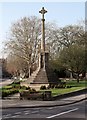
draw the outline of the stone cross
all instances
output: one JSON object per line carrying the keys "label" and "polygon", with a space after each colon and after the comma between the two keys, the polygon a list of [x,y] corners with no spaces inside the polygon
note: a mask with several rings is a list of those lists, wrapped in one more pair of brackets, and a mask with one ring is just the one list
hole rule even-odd
{"label": "stone cross", "polygon": [[41,51],[44,52],[45,52],[45,23],[44,14],[48,12],[44,9],[44,8],[43,6],[41,11],[38,12],[42,14],[42,34],[41,47]]}

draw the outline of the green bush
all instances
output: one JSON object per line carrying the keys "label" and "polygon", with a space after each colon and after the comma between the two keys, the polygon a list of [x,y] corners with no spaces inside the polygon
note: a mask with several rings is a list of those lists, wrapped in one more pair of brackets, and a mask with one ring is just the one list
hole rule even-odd
{"label": "green bush", "polygon": [[30,89],[32,90],[25,90],[20,92],[20,97],[21,101],[23,99],[31,99],[29,100],[42,99],[43,97],[43,93],[39,92],[34,89]]}
{"label": "green bush", "polygon": [[20,88],[19,92],[21,92],[25,90],[27,90],[31,91],[31,88],[29,87],[24,86],[20,86]]}
{"label": "green bush", "polygon": [[20,91],[16,89],[12,89],[10,90],[3,90],[2,93],[2,98],[5,97],[10,96],[8,95],[14,94],[19,92]]}
{"label": "green bush", "polygon": [[32,88],[32,89],[29,90],[31,94],[32,93],[36,93],[36,90]]}
{"label": "green bush", "polygon": [[55,88],[58,88],[58,85],[55,85]]}
{"label": "green bush", "polygon": [[45,90],[46,88],[45,84],[44,86],[42,86],[41,85],[40,90]]}
{"label": "green bush", "polygon": [[21,95],[24,94],[26,96],[34,93],[38,93],[37,92],[36,90],[32,88],[31,90],[30,86],[27,90],[25,89],[20,89],[19,91]]}
{"label": "green bush", "polygon": [[20,84],[13,83],[12,86],[14,88],[20,88]]}
{"label": "green bush", "polygon": [[51,88],[49,84],[47,87],[47,89],[50,89]]}
{"label": "green bush", "polygon": [[56,85],[55,84],[55,88],[65,88],[66,87],[66,83],[64,82],[62,82],[60,83]]}
{"label": "green bush", "polygon": [[66,82],[61,82],[59,83],[55,85],[56,84],[51,84],[51,85],[46,88],[48,89],[52,88],[50,89],[57,88],[65,88],[66,86]]}
{"label": "green bush", "polygon": [[8,93],[4,91],[2,93],[2,98],[5,97],[9,96],[8,95]]}
{"label": "green bush", "polygon": [[66,88],[71,88],[73,86],[68,86],[67,84]]}
{"label": "green bush", "polygon": [[27,87],[25,86],[20,86],[20,90],[21,89],[27,90]]}
{"label": "green bush", "polygon": [[2,92],[2,98],[5,97],[10,96],[8,95],[14,94],[19,92],[20,86],[19,82],[15,83],[14,82],[6,86],[2,87],[0,91]]}
{"label": "green bush", "polygon": [[2,98],[5,97],[7,97],[10,93],[10,91],[4,90],[2,92]]}
{"label": "green bush", "polygon": [[55,86],[53,83],[51,86],[52,90]]}
{"label": "green bush", "polygon": [[7,85],[7,86],[2,87],[2,89],[12,89],[12,86],[11,85]]}
{"label": "green bush", "polygon": [[28,86],[27,88],[26,86],[26,90],[29,90],[32,89]]}

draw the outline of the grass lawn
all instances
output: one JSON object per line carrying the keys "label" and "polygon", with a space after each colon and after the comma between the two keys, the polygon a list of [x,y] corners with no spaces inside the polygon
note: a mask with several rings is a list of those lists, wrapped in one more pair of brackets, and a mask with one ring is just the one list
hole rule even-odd
{"label": "grass lawn", "polygon": [[71,80],[73,81],[68,81],[67,80],[66,85],[69,85],[73,87],[87,87],[87,79],[86,81],[84,80],[80,80],[80,82],[78,84],[76,80]]}
{"label": "grass lawn", "polygon": [[53,92],[52,93],[53,96],[62,94],[71,92],[83,89],[85,87],[72,87],[70,88],[62,88],[56,89],[58,88],[53,89],[49,89]]}
{"label": "grass lawn", "polygon": [[[83,88],[87,87],[87,81],[83,81],[81,80],[78,84],[76,80],[71,80],[73,81],[68,81],[66,82],[66,86],[71,86],[71,88],[66,88],[68,87],[64,88],[58,88],[48,89],[52,91],[52,96],[58,95],[71,92],[83,89]],[[43,90],[43,91],[47,91],[45,90]],[[42,91],[42,90],[41,90],[41,91]]]}

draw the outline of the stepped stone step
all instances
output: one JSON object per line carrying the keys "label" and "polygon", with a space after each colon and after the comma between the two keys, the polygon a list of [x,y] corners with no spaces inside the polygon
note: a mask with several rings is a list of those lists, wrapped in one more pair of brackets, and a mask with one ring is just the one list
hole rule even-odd
{"label": "stepped stone step", "polygon": [[43,67],[42,70],[41,68],[33,82],[34,83],[57,83],[57,79],[58,79],[54,72],[48,68],[47,67],[44,71]]}
{"label": "stepped stone step", "polygon": [[35,71],[34,71],[28,80],[29,83],[33,82],[37,75],[40,69],[39,68]]}
{"label": "stepped stone step", "polygon": [[43,85],[48,86],[50,84],[57,84],[59,82],[58,79],[58,78],[52,70],[53,69],[45,68],[46,69],[42,68],[40,69],[39,69],[31,75],[31,76],[28,80],[21,84],[22,85],[24,85],[28,87],[28,86],[32,88],[39,89],[41,89],[39,88]]}

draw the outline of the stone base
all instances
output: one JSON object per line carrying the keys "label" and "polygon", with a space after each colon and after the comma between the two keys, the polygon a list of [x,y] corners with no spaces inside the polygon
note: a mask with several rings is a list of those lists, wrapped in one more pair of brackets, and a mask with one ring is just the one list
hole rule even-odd
{"label": "stone base", "polygon": [[51,84],[57,85],[59,83],[59,79],[58,78],[52,69],[51,69],[47,67],[45,68],[43,68],[39,69],[37,73],[35,72],[34,76],[33,74],[33,79],[26,80],[25,82],[21,83],[21,86],[25,86],[28,87],[28,86],[37,90],[39,90],[41,86],[45,86],[44,85],[47,87],[49,85],[53,85]]}
{"label": "stone base", "polygon": [[58,81],[58,77],[56,75],[53,71],[53,70],[47,67],[48,68],[43,69],[45,68],[40,69],[36,77],[32,82],[32,84],[56,84],[60,81]]}

